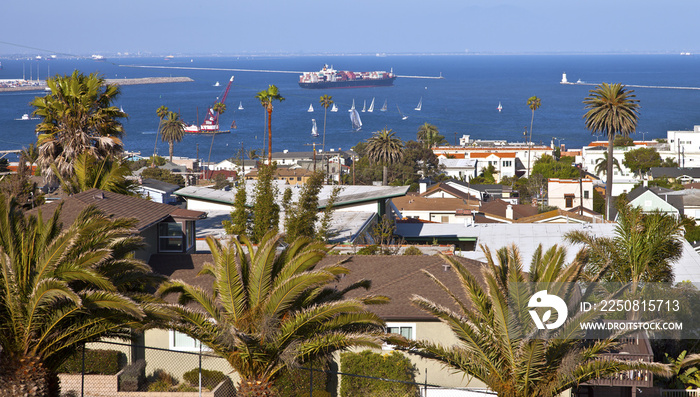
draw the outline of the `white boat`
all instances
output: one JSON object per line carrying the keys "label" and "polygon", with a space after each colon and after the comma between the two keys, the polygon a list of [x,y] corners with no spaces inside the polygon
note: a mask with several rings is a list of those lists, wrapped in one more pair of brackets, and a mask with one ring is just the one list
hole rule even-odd
{"label": "white boat", "polygon": [[312,104],[311,103],[307,111],[308,112],[314,112],[314,109]]}
{"label": "white boat", "polygon": [[375,98],[373,98],[371,102],[370,106],[367,111],[368,112],[373,112],[374,108],[374,104]]}
{"label": "white boat", "polygon": [[380,110],[380,111],[385,112],[387,111],[387,101],[385,98],[385,101],[383,105]]}
{"label": "white boat", "polygon": [[338,110],[338,108],[336,104],[334,102],[330,111],[333,112],[337,112]]}
{"label": "white boat", "polygon": [[312,129],[311,136],[313,137],[317,137],[319,136],[317,128],[316,120],[314,119],[312,119]]}
{"label": "white boat", "polygon": [[501,112],[502,110],[502,106],[500,100],[497,108],[498,112]]}
{"label": "white boat", "polygon": [[28,114],[23,114],[21,118],[14,119],[19,121],[36,120],[40,118],[36,117],[30,117],[30,115]]}
{"label": "white boat", "polygon": [[352,128],[354,131],[358,131],[362,128],[362,124],[359,113],[354,109],[352,109],[350,115],[351,122],[352,124]]}
{"label": "white boat", "polygon": [[419,111],[421,111],[422,107],[422,97],[421,97],[418,104],[415,108],[414,110]]}
{"label": "white boat", "polygon": [[362,112],[366,112],[366,99],[363,103],[363,107],[361,111]]}
{"label": "white boat", "polygon": [[400,109],[397,104],[397,109],[402,118],[402,120],[405,120],[409,117],[405,115],[400,111]]}
{"label": "white boat", "polygon": [[242,100],[240,103],[239,101],[239,105],[238,110],[244,110],[244,108],[242,104]]}
{"label": "white boat", "polygon": [[212,86],[217,87],[221,86],[220,85],[220,82],[218,81]]}
{"label": "white boat", "polygon": [[349,108],[348,112],[353,112],[351,111],[355,110],[355,103],[354,98],[352,104],[352,105],[350,109]]}

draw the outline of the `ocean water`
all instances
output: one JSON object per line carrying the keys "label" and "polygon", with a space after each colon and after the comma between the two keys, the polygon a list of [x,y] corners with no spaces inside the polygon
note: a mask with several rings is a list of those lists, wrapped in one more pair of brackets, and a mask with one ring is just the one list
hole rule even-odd
{"label": "ocean water", "polygon": [[[404,140],[415,139],[418,127],[426,122],[436,125],[451,144],[465,133],[476,139],[500,139],[523,142],[523,132],[529,128],[532,114],[525,101],[535,94],[543,103],[535,113],[532,140],[548,144],[553,139],[569,148],[580,147],[603,137],[592,136],[585,128],[583,100],[594,86],[558,84],[564,72],[570,81],[622,83],[630,85],[700,87],[700,56],[660,55],[564,55],[494,56],[335,56],[176,58],[168,61],[161,58],[112,58],[103,63],[83,59],[27,60],[1,59],[0,79],[28,77],[31,69],[32,77],[71,73],[75,68],[85,73],[97,73],[107,78],[187,76],[195,81],[182,83],[124,86],[116,103],[130,116],[125,122],[125,149],[151,155],[156,147],[157,154],[168,155],[167,144],[155,139],[158,120],[155,111],[161,104],[180,112],[186,122],[202,121],[207,108],[221,95],[231,75],[236,76],[226,102],[227,110],[220,118],[222,129],[235,121],[238,128],[225,135],[189,135],[175,145],[174,154],[218,161],[234,156],[242,146],[246,151],[264,146],[266,114],[254,96],[269,84],[276,84],[286,101],[275,103],[272,117],[273,151],[303,151],[322,144],[324,113],[319,103],[320,95],[331,95],[340,108],[338,113],[328,112],[326,122],[326,150],[348,149],[386,126]],[[700,90],[634,88],[641,110],[636,139],[665,138],[667,130],[689,130],[700,123]],[[298,74],[172,69],[132,68],[124,65],[311,71],[320,69],[326,63],[338,69],[355,71],[392,70],[399,75],[444,76],[443,80],[398,78],[393,87],[316,90],[301,89],[297,84]],[[25,113],[31,113],[30,101],[45,92],[0,93],[0,149],[19,149],[36,140],[34,129],[37,121],[15,121]],[[362,131],[352,132],[348,110],[353,100],[358,110],[375,98],[375,112],[360,113],[363,124]],[[316,119],[320,137],[311,137],[312,119]],[[378,112],[385,99],[388,103],[388,112]],[[422,111],[414,110],[421,97],[423,102]],[[396,106],[409,118],[402,121]],[[314,104],[315,113],[306,112],[310,104]],[[499,113],[497,109],[499,101],[504,109]],[[237,110],[240,102],[245,110]]]}

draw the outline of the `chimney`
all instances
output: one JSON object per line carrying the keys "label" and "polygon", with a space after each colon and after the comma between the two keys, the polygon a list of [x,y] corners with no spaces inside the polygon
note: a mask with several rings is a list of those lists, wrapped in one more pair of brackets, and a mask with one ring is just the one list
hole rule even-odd
{"label": "chimney", "polygon": [[513,207],[512,204],[508,204],[506,211],[505,217],[512,220],[514,219]]}
{"label": "chimney", "polygon": [[419,193],[422,194],[427,190],[427,182],[419,182]]}

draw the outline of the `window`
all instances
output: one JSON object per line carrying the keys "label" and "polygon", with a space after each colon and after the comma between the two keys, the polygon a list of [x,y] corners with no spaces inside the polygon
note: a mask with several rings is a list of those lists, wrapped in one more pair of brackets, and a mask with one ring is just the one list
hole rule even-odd
{"label": "window", "polygon": [[192,221],[187,221],[186,224],[187,247],[187,250],[191,249],[195,244],[195,239],[196,235],[195,228],[195,223]]}
{"label": "window", "polygon": [[441,216],[441,223],[449,223],[449,216]]}
{"label": "window", "polygon": [[[387,333],[392,333],[400,335],[408,339],[412,340],[416,340],[416,323],[395,323],[387,322],[386,329]],[[385,350],[393,350],[393,346],[388,344],[384,344],[382,348]]]}
{"label": "window", "polygon": [[192,338],[185,334],[176,331],[170,330],[169,343],[171,350],[188,351],[200,351],[200,346],[203,351],[210,351],[211,349],[197,340]]}
{"label": "window", "polygon": [[583,192],[584,198],[585,199],[589,199],[589,190],[588,192],[587,190]]}
{"label": "window", "polygon": [[503,161],[502,163],[503,167],[510,167],[512,164],[512,162],[510,161]]}
{"label": "window", "polygon": [[574,195],[565,195],[565,206],[566,208],[570,208],[574,206],[573,205]]}
{"label": "window", "polygon": [[183,252],[184,235],[181,224],[176,222],[164,222],[159,225],[159,252]]}

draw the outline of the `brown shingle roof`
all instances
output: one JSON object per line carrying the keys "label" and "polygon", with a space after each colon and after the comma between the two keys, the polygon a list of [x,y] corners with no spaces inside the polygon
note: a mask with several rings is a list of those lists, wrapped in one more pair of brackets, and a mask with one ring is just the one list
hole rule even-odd
{"label": "brown shingle roof", "polygon": [[[506,216],[506,210],[509,204],[503,200],[499,199],[496,199],[485,203],[481,206],[480,211],[486,214],[493,214],[505,218]],[[512,206],[513,210],[513,216],[515,220],[525,217],[536,215],[538,213],[538,209],[529,205],[517,204]]]}
{"label": "brown shingle roof", "polygon": [[479,203],[476,199],[467,200],[459,198],[432,198],[412,196],[403,196],[401,197],[396,197],[391,199],[394,205],[401,210],[424,211],[446,211],[453,212],[459,209],[477,209]]}

